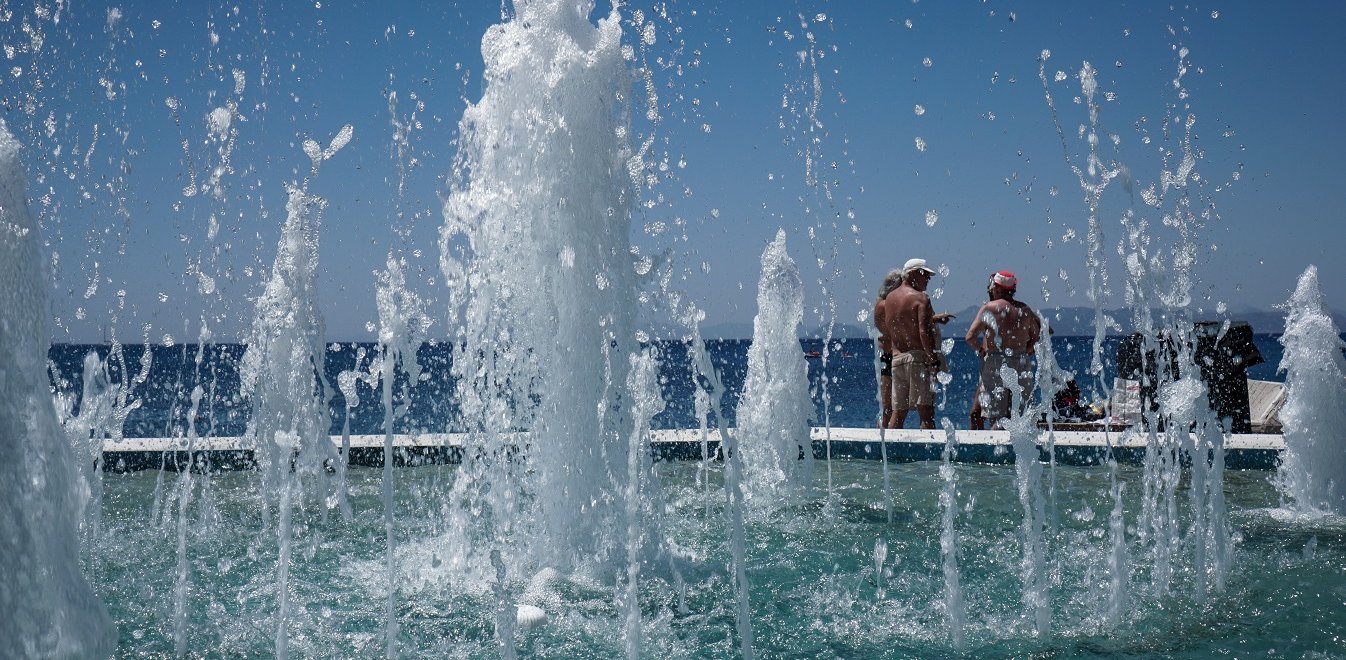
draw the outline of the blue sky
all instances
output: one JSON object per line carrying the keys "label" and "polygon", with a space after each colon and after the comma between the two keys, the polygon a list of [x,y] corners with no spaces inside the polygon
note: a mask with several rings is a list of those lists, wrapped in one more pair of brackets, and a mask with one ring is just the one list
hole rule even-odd
{"label": "blue sky", "polygon": [[[1110,185],[1099,209],[1114,292],[1107,306],[1121,306],[1120,218],[1129,209],[1149,221],[1155,248],[1172,246],[1175,234],[1140,198],[1163,167],[1162,121],[1170,112],[1193,115],[1201,193],[1217,213],[1200,232],[1195,308],[1267,308],[1288,298],[1296,275],[1316,263],[1331,307],[1346,308],[1346,232],[1339,228],[1345,193],[1330,165],[1346,148],[1346,129],[1339,120],[1346,52],[1330,32],[1346,18],[1340,3],[1138,3],[925,2],[669,3],[651,54],[664,105],[657,133],[671,177],[648,195],[666,199],[633,217],[633,242],[674,255],[682,287],[708,312],[707,324],[751,321],[760,252],[782,226],[808,285],[806,326],[819,325],[833,302],[839,322],[855,322],[886,270],[915,255],[948,268],[934,283],[941,308],[960,309],[978,301],[987,272],[1015,269],[1030,305],[1086,306],[1086,204],[1066,156],[1081,164],[1085,149],[1074,131],[1089,120],[1076,75],[1086,60],[1099,71],[1101,128],[1112,137],[1103,155],[1127,166],[1133,186]],[[320,299],[333,340],[365,338],[375,316],[372,273],[392,250],[409,258],[414,286],[442,308],[435,243],[461,109],[481,95],[480,35],[501,17],[501,6],[485,3],[324,3],[78,3],[55,12],[18,3],[4,24],[3,117],[28,150],[30,192],[54,252],[56,341],[96,338],[110,324],[123,340],[194,340],[202,317],[226,340],[245,328],[284,213],[285,185],[309,174],[303,139],[325,143],[346,124],[354,126],[353,142],[324,165],[309,190],[329,201],[321,237]],[[234,143],[212,137],[207,115],[233,102]],[[1066,141],[1058,137],[1037,71],[1042,50],[1051,50],[1046,69]],[[814,67],[800,63],[810,33],[821,92],[810,124]],[[412,127],[402,156],[394,148],[393,118]],[[1180,48],[1186,48],[1185,100],[1175,90]],[[815,186],[805,183],[805,143],[821,174]],[[682,219],[687,234],[644,231]],[[224,163],[215,195],[199,190]],[[216,280],[214,291],[202,289],[198,271]]]}

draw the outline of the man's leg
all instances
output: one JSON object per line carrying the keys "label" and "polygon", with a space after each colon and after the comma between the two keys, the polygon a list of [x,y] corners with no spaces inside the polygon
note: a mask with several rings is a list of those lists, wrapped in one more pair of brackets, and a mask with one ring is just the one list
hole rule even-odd
{"label": "man's leg", "polygon": [[892,415],[888,421],[887,428],[892,429],[898,429],[902,428],[909,411],[909,408],[895,408]]}
{"label": "man's leg", "polygon": [[879,424],[881,428],[887,425],[894,412],[893,407],[893,381],[891,375],[887,375],[880,378],[880,386],[881,416]]}
{"label": "man's leg", "polygon": [[984,357],[980,375],[981,392],[983,399],[982,413],[989,428],[993,430],[1003,430],[1001,420],[1010,416],[1010,393],[1004,385],[999,369],[1004,362],[1003,356],[996,354],[989,354]]}
{"label": "man's leg", "polygon": [[1015,366],[1022,397],[1017,414],[1022,415],[1026,411],[1033,401],[1036,383],[1036,376],[1032,358],[1028,355],[1022,355]]}
{"label": "man's leg", "polygon": [[893,389],[892,394],[893,416],[887,428],[897,429],[904,426],[906,417],[912,406],[913,401],[912,392],[912,364],[910,354],[894,358],[892,369],[892,379]]}
{"label": "man's leg", "polygon": [[989,399],[990,404],[982,411],[989,423],[989,428],[993,430],[1004,430],[1002,420],[1008,420],[1011,415],[1011,394],[1007,388],[1002,385],[998,385],[990,390]]}
{"label": "man's leg", "polygon": [[935,405],[919,405],[917,410],[920,421],[920,428],[930,430],[935,429]]}
{"label": "man's leg", "polygon": [[935,376],[937,371],[936,367],[926,364],[921,369],[918,375],[919,389],[919,399],[915,402],[921,429],[930,430],[935,429],[935,393],[937,389],[937,382]]}

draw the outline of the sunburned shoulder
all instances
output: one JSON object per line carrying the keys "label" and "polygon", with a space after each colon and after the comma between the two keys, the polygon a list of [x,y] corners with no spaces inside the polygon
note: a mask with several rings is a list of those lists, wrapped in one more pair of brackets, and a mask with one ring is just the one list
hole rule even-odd
{"label": "sunburned shoulder", "polygon": [[929,301],[929,297],[926,293],[908,287],[904,286],[894,290],[889,296],[888,300],[900,301],[909,304],[912,302],[920,303]]}
{"label": "sunburned shoulder", "polygon": [[989,312],[994,312],[998,314],[1003,315],[1013,308],[1011,304],[1008,301],[1001,299],[986,302],[982,307],[982,311]]}

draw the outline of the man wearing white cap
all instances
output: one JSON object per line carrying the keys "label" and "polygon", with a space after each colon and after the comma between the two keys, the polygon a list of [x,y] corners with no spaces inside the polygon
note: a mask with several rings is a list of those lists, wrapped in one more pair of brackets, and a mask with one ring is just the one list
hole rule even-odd
{"label": "man wearing white cap", "polygon": [[922,429],[934,429],[934,376],[940,365],[937,337],[934,326],[937,321],[928,295],[924,292],[934,271],[930,269],[924,259],[914,258],[907,261],[902,270],[903,282],[899,287],[890,292],[881,305],[876,307],[876,323],[892,349],[893,415],[885,424],[890,428],[901,428],[910,409],[916,408]]}
{"label": "man wearing white cap", "polygon": [[993,428],[1002,428],[1002,420],[1010,418],[1012,393],[1005,383],[1010,380],[1017,382],[1021,399],[1016,414],[1021,414],[1032,396],[1034,384],[1034,368],[1032,359],[1041,331],[1040,321],[1036,313],[1026,304],[1016,300],[1017,279],[1011,271],[1003,270],[990,275],[987,289],[990,301],[981,307],[964,339],[982,359],[980,374],[981,400],[985,418],[993,424]]}

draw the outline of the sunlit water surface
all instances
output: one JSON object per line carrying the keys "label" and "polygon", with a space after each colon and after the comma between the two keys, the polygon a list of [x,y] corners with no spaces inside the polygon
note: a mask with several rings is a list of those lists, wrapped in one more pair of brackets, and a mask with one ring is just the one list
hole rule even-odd
{"label": "sunlit water surface", "polygon": [[[1036,638],[1021,605],[1021,514],[1012,467],[957,465],[961,580],[967,605],[967,654],[978,656],[1080,656],[1125,654],[1187,657],[1346,656],[1346,519],[1297,519],[1282,509],[1268,472],[1229,472],[1225,483],[1236,546],[1227,585],[1201,602],[1193,596],[1189,562],[1179,561],[1171,595],[1156,598],[1149,585],[1147,550],[1133,541],[1140,468],[1121,467],[1130,543],[1129,606],[1117,628],[1106,625],[1108,517],[1112,507],[1106,469],[1058,467],[1056,506],[1048,512],[1058,531],[1048,533],[1053,618],[1050,638]],[[949,657],[952,653],[941,571],[938,463],[917,463],[892,466],[894,521],[886,522],[880,463],[857,461],[834,464],[835,496],[816,490],[809,501],[749,520],[747,538],[756,650],[764,657]],[[199,475],[188,512],[189,604],[188,651],[195,654],[268,655],[274,643],[276,537],[260,519],[256,472],[212,474],[204,492]],[[380,470],[352,469],[350,485],[355,518],[350,524],[310,503],[299,517],[291,577],[292,652],[315,657],[382,655],[384,587]],[[734,657],[738,651],[720,465],[711,466],[708,485],[699,481],[697,462],[660,463],[668,540],[684,558],[685,602],[667,565],[654,562],[643,570],[639,591],[648,657]],[[177,475],[150,471],[106,476],[101,539],[86,566],[117,623],[123,653],[172,654],[177,506],[171,500]],[[493,603],[488,593],[472,595],[443,579],[445,562],[435,551],[440,503],[456,473],[453,466],[427,466],[398,471],[400,652],[410,656],[478,656],[494,653]],[[563,575],[530,597],[550,614],[547,624],[517,631],[520,652],[529,657],[613,657],[623,654],[623,628],[611,582],[583,575]],[[889,550],[876,580],[875,547],[882,540]],[[826,488],[820,468],[816,488]]]}

